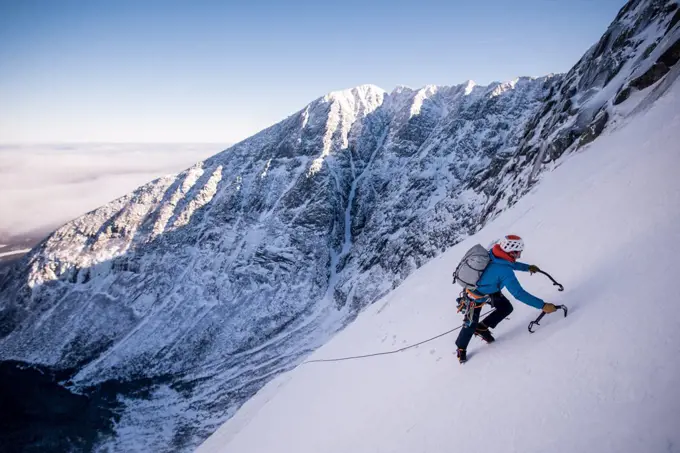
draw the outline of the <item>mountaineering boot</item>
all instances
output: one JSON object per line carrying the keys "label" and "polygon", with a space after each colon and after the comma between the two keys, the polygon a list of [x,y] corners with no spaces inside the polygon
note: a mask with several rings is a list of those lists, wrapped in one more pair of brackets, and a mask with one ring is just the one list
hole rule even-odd
{"label": "mountaineering boot", "polygon": [[461,348],[458,348],[457,351],[457,357],[459,361],[461,364],[466,362],[467,361],[466,350]]}
{"label": "mountaineering boot", "polygon": [[477,335],[481,337],[486,343],[491,343],[495,341],[495,339],[492,335],[488,327],[482,322],[477,325],[477,326],[475,330],[475,335]]}

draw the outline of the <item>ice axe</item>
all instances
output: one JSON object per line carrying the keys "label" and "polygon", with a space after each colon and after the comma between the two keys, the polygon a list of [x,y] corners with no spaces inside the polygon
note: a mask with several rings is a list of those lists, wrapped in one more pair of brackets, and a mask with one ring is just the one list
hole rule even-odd
{"label": "ice axe", "polygon": [[551,275],[544,271],[540,269],[537,269],[536,272],[540,273],[548,277],[552,282],[554,286],[558,286],[558,291],[564,291],[564,289],[563,285],[556,281]]}
{"label": "ice axe", "polygon": [[[563,285],[558,282],[549,274],[543,270],[537,269],[536,273],[537,272],[542,274],[548,277],[553,283],[553,285],[558,287],[558,291],[564,291]],[[546,312],[541,312],[541,314],[533,321],[529,323],[528,329],[530,333],[535,333],[532,329],[534,325],[540,325],[539,321],[546,315]],[[554,305],[558,309],[562,309],[565,317],[567,317],[568,313],[568,309],[566,305]]]}
{"label": "ice axe", "polygon": [[[547,313],[546,312],[542,312],[535,320],[529,323],[528,329],[530,333],[535,333],[532,329],[534,325],[540,325],[539,322]],[[564,317],[567,317],[568,311],[568,309],[566,305],[556,305],[554,306],[558,309],[562,309],[564,314]]]}

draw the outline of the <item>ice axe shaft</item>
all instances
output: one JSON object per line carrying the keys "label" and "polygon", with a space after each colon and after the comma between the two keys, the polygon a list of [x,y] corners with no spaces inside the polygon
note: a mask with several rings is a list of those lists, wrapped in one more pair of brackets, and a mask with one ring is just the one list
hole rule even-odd
{"label": "ice axe shaft", "polygon": [[[539,321],[541,321],[543,317],[548,313],[544,312],[541,312],[541,314],[533,321],[529,323],[528,329],[530,333],[535,333],[532,329],[534,325],[539,325],[540,327]],[[568,312],[568,308],[564,305],[556,305],[554,306],[558,309],[562,309],[564,314],[564,317],[567,317]]]}
{"label": "ice axe shaft", "polygon": [[542,274],[546,276],[552,281],[554,286],[558,286],[558,290],[560,291],[564,291],[564,289],[563,285],[556,281],[551,275],[544,271],[539,269],[537,272]]}

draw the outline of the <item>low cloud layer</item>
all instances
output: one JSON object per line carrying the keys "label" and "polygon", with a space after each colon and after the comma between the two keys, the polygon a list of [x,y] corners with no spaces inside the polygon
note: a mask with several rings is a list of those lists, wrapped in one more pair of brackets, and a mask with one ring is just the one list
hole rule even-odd
{"label": "low cloud layer", "polygon": [[0,238],[14,237],[51,231],[62,224],[125,194],[158,177],[179,172],[204,159],[225,149],[227,145],[211,144],[81,144],[75,145],[0,145]]}

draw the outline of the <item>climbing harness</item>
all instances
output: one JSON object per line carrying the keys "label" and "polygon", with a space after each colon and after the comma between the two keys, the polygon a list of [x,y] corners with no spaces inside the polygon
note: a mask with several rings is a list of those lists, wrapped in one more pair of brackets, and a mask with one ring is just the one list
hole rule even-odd
{"label": "climbing harness", "polygon": [[481,295],[475,294],[471,289],[464,289],[456,300],[457,304],[457,313],[463,313],[464,319],[464,324],[469,327],[474,323],[474,313],[476,309],[481,307],[491,300],[489,295]]}

